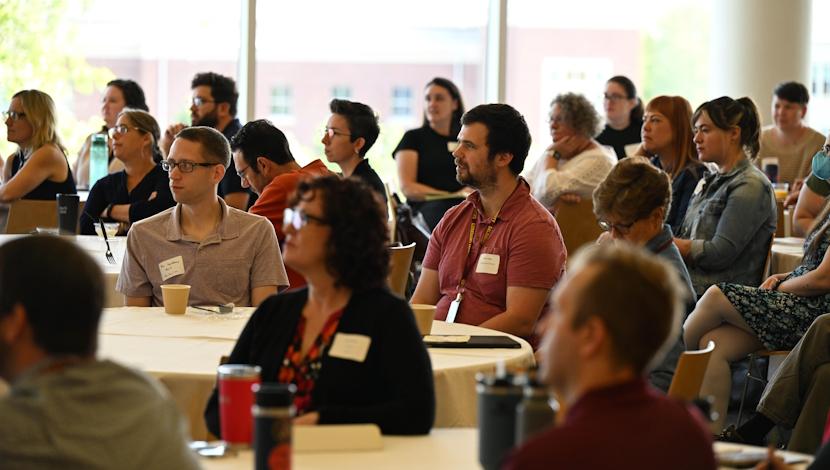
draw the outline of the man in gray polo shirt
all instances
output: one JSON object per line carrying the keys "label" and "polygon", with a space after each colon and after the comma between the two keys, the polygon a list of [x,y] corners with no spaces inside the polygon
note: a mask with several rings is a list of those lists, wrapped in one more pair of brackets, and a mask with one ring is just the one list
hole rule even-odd
{"label": "man in gray polo shirt", "polygon": [[263,300],[289,284],[274,230],[267,219],[229,207],[215,192],[230,162],[229,144],[222,134],[210,127],[191,127],[181,131],[173,143],[167,159],[162,162],[162,168],[169,172],[171,191],[178,205],[133,225],[127,237],[127,250],[116,288],[126,296],[127,306],[162,306],[161,284],[187,284],[191,286],[189,305],[213,305],[231,303],[244,306],[257,305]]}
{"label": "man in gray polo shirt", "polygon": [[196,469],[201,466],[187,446],[185,424],[176,405],[162,386],[149,376],[109,360],[96,359],[98,328],[104,300],[104,278],[96,262],[74,244],[56,237],[34,236],[16,239],[0,246],[0,377],[10,383],[10,393],[0,399],[0,468],[7,469]]}

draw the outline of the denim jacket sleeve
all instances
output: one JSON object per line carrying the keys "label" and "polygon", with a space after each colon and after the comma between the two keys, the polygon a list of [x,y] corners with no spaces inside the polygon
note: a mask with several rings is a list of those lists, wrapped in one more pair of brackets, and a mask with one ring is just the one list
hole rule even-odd
{"label": "denim jacket sleeve", "polygon": [[744,250],[764,224],[769,223],[771,214],[775,225],[776,212],[774,206],[774,198],[770,186],[760,179],[747,174],[738,176],[728,183],[724,193],[713,198],[700,215],[717,223],[714,235],[708,239],[696,239],[692,241],[690,257],[693,264],[703,269],[715,271],[728,268]]}

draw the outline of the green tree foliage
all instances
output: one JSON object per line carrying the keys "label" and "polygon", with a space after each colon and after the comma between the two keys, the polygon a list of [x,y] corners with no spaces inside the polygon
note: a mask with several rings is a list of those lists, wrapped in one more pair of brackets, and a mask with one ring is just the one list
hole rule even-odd
{"label": "green tree foliage", "polygon": [[653,29],[645,35],[643,43],[643,60],[644,68],[642,90],[644,101],[658,95],[680,95],[688,99],[693,109],[707,98],[708,94],[710,21],[707,14],[696,5],[688,5],[674,9],[660,19]]}
{"label": "green tree foliage", "polygon": [[[78,122],[72,108],[73,92],[88,93],[102,89],[105,83],[115,77],[108,68],[91,66],[82,55],[78,53],[73,22],[66,20],[70,12],[70,7],[84,9],[87,4],[62,0],[0,0],[0,104],[5,110],[14,93],[23,89],[38,89],[47,93],[55,100],[58,110],[59,132],[72,155],[79,147],[86,135],[100,125],[100,118],[94,122]],[[13,151],[14,145],[0,138],[0,151],[4,157]]]}

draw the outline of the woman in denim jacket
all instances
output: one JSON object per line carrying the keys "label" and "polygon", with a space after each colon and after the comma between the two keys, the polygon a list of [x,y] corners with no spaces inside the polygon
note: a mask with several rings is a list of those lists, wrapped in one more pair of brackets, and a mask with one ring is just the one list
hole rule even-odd
{"label": "woman in denim jacket", "polygon": [[719,170],[699,181],[675,242],[686,262],[697,296],[702,295],[709,286],[721,282],[758,286],[762,279],[762,273],[772,236],[776,228],[776,206],[773,192],[769,179],[749,161],[756,157],[759,149],[759,120],[756,107],[749,98],[734,99],[722,97],[703,104],[696,110],[692,120],[694,124],[694,140],[700,160],[716,164]]}
{"label": "woman in denim jacket", "polygon": [[770,243],[776,227],[776,206],[771,184],[764,174],[749,162],[757,156],[759,145],[759,118],[754,104],[748,97],[737,100],[724,97],[702,104],[694,115],[694,139],[701,161],[716,163],[719,171],[702,179],[692,199],[679,235],[675,242],[686,260],[696,293],[707,292],[683,326],[687,349],[694,349],[712,339],[717,345],[709,364],[701,391],[702,396],[715,395],[714,408],[721,416],[712,428],[720,430],[725,419],[731,382],[728,364],[761,347],[754,335],[740,325],[725,323],[720,318],[710,321],[699,313],[707,298],[720,293],[720,287],[727,283],[756,287],[760,284]]}

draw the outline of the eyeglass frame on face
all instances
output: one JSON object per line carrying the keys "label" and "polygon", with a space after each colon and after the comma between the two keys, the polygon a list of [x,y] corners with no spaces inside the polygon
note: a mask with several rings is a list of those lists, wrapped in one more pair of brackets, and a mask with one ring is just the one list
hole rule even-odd
{"label": "eyeglass frame on face", "polygon": [[203,104],[208,103],[215,103],[216,101],[211,99],[201,98],[203,97],[196,96],[191,99],[191,102],[193,106],[197,107],[201,107]]}
{"label": "eyeglass frame on face", "polygon": [[246,175],[245,174],[246,171],[251,168],[251,165],[249,165],[242,169],[243,170],[236,171],[236,173],[240,179],[247,179]]}
{"label": "eyeglass frame on face", "polygon": [[602,230],[610,233],[613,229],[622,235],[628,235],[636,221],[626,224],[613,224],[603,220],[598,222],[598,224]]}
{"label": "eyeglass frame on face", "polygon": [[610,94],[606,93],[603,93],[603,99],[609,101],[616,102],[629,99],[627,96],[619,94],[614,93]]}
{"label": "eyeglass frame on face", "polygon": [[283,227],[285,228],[290,225],[294,230],[298,231],[307,225],[310,220],[321,225],[328,225],[327,221],[321,217],[315,216],[307,213],[301,209],[293,208],[285,208],[283,216]]}
{"label": "eyeglass frame on face", "polygon": [[326,127],[322,130],[324,130],[324,134],[327,135],[330,139],[335,138],[333,137],[337,135],[348,136],[352,136],[352,134],[351,133],[347,133],[334,128],[328,127]]}
{"label": "eyeglass frame on face", "polygon": [[24,112],[18,112],[10,110],[2,112],[5,121],[10,119],[15,122],[16,122],[25,117],[26,117],[26,113]]}
{"label": "eyeglass frame on face", "polygon": [[209,167],[221,164],[219,163],[203,163],[186,160],[175,161],[170,159],[160,161],[161,169],[169,173],[175,168],[178,167],[181,173],[192,173],[196,167]]}
{"label": "eyeglass frame on face", "polygon": [[115,134],[124,135],[130,130],[133,129],[141,132],[148,133],[144,129],[134,126],[129,126],[125,124],[119,124],[110,129],[109,128],[107,132],[110,138],[114,139]]}

